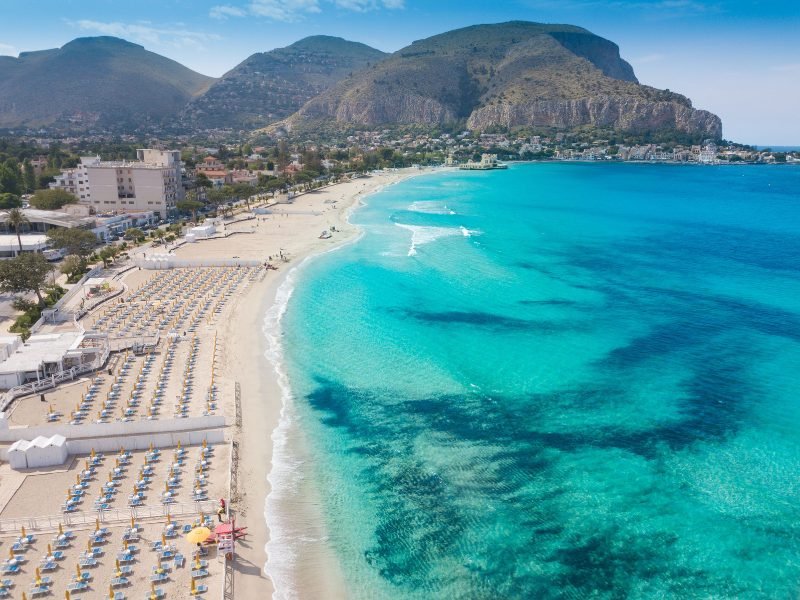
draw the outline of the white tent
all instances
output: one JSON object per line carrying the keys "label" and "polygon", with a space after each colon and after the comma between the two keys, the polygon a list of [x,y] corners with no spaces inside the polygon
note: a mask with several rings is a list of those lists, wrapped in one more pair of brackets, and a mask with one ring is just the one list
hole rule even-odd
{"label": "white tent", "polygon": [[7,459],[12,469],[18,470],[27,468],[27,458],[26,454],[27,450],[30,445],[30,442],[26,440],[18,440],[8,448]]}
{"label": "white tent", "polygon": [[63,436],[56,434],[49,438],[40,435],[30,442],[25,453],[28,468],[36,468],[63,465],[67,458],[67,451],[66,440]]}

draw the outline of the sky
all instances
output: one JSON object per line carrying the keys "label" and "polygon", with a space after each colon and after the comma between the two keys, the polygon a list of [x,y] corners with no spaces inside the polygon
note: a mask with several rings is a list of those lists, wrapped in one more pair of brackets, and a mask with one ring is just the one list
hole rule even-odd
{"label": "sky", "polygon": [[79,36],[112,35],[134,42],[207,75],[219,76],[252,54],[284,46],[309,35],[326,34],[362,42],[385,51],[395,51],[418,39],[468,25],[518,20],[579,25],[618,44],[622,57],[632,64],[641,83],[682,93],[691,99],[695,107],[712,111],[722,118],[725,138],[747,144],[800,146],[800,2],[789,0],[385,0],[134,0],[0,0],[3,18],[0,24],[0,54],[16,56],[19,52],[58,47]]}

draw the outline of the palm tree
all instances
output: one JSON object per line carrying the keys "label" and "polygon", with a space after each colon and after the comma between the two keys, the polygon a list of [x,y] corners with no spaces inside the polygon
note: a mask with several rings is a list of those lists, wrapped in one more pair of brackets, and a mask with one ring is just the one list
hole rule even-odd
{"label": "palm tree", "polygon": [[22,253],[21,232],[21,227],[24,225],[29,225],[30,221],[19,208],[12,208],[8,214],[7,222],[9,226],[13,227],[18,239],[19,248],[19,252]]}

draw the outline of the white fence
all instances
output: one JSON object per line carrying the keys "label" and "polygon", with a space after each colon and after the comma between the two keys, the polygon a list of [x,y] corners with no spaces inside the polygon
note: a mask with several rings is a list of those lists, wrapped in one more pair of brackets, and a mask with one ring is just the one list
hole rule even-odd
{"label": "white fence", "polygon": [[[47,437],[58,434],[67,438],[69,444],[79,443],[84,440],[97,444],[101,438],[110,438],[114,451],[125,443],[124,438],[140,435],[154,436],[161,434],[171,434],[176,440],[181,439],[181,443],[188,443],[194,432],[200,434],[199,440],[192,443],[201,443],[204,438],[201,434],[213,430],[222,430],[225,426],[225,416],[205,416],[180,419],[171,418],[122,422],[92,423],[73,425],[59,423],[28,427],[18,427],[10,428],[2,426],[2,420],[0,420],[0,442],[12,443],[21,439],[30,440],[40,435]],[[186,435],[186,442],[180,437]],[[96,445],[94,450],[101,450]]]}
{"label": "white fence", "polygon": [[151,258],[145,258],[137,257],[134,262],[139,267],[146,270],[161,270],[177,268],[223,267],[256,267],[262,264],[260,260],[232,259],[181,259],[171,255]]}
{"label": "white fence", "polygon": [[21,517],[0,519],[0,535],[19,532],[22,526],[31,531],[56,531],[61,523],[64,527],[76,526],[94,526],[98,518],[103,523],[112,525],[129,522],[131,518],[142,520],[162,518],[168,514],[172,516],[195,515],[200,513],[214,514],[218,506],[212,499],[190,503],[159,505],[148,505],[136,507],[122,507],[99,511],[75,513],[66,513],[57,515],[30,517]]}

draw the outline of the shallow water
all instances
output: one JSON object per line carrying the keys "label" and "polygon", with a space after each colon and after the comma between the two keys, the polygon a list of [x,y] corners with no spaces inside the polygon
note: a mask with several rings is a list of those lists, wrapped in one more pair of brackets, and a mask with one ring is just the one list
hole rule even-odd
{"label": "shallow water", "polygon": [[308,459],[285,468],[287,480],[301,473],[318,484],[327,533],[355,598],[688,597],[795,597],[800,579],[798,372],[800,357],[800,169],[789,167],[702,167],[544,163],[487,173],[453,172],[417,177],[374,196],[352,217],[366,232],[357,243],[311,262],[300,274],[283,320],[282,353],[293,394],[291,425],[308,441]]}

